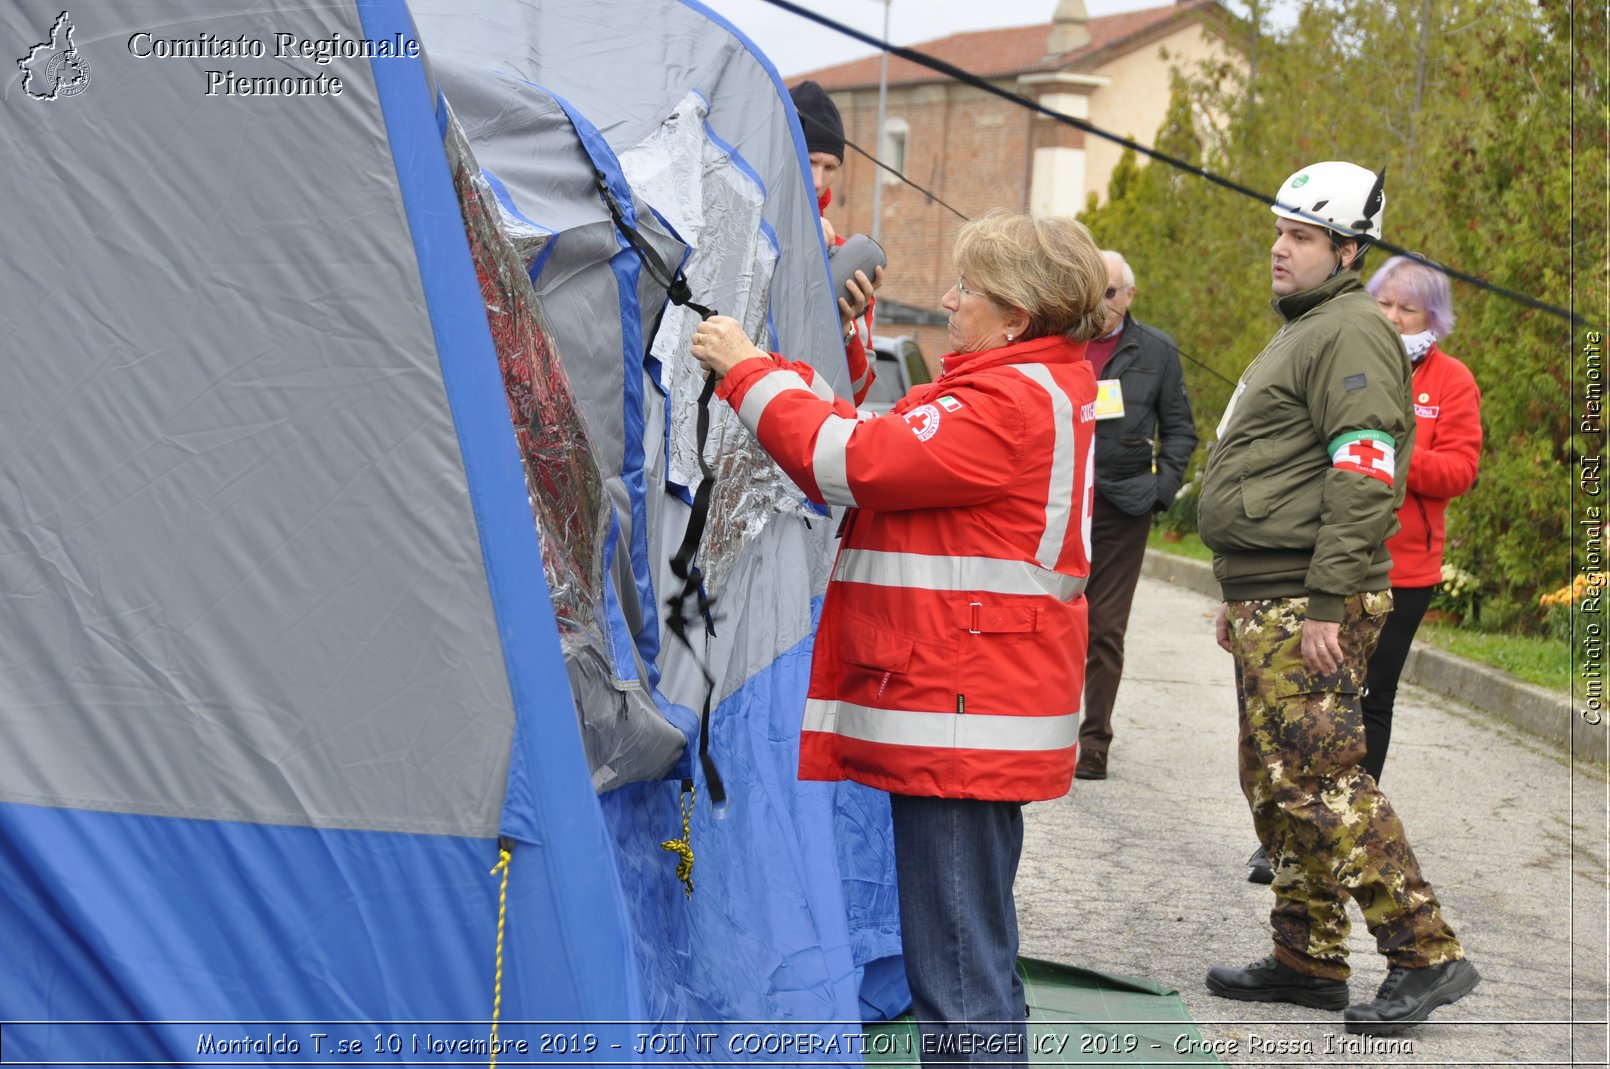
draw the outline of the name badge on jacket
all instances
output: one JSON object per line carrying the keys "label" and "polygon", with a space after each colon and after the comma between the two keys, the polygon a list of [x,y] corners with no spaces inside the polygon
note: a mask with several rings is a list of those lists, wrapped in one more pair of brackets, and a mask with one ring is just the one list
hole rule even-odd
{"label": "name badge on jacket", "polygon": [[1124,405],[1120,379],[1105,379],[1097,381],[1098,388],[1095,403],[1095,420],[1103,420],[1117,418],[1124,416]]}

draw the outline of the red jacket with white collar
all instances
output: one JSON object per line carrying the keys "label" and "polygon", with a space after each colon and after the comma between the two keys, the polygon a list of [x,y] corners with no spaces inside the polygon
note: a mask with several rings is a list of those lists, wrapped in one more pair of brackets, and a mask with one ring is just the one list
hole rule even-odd
{"label": "red jacket with white collar", "polygon": [[717,390],[788,474],[812,499],[857,507],[848,515],[818,631],[801,743],[801,779],[852,780],[899,794],[1008,801],[1046,800],[1067,793],[1075,763],[1087,630],[1083,585],[1088,572],[1095,382],[1081,345],[1054,336],[975,354],[947,354],[942,378],[913,390],[885,416],[862,418],[847,401],[835,400],[809,367],[773,357],[738,363]]}
{"label": "red jacket with white collar", "polygon": [[1411,391],[1416,415],[1416,437],[1410,460],[1405,501],[1397,513],[1401,529],[1386,542],[1392,559],[1391,585],[1401,587],[1427,587],[1441,583],[1447,501],[1468,492],[1477,477],[1482,437],[1479,388],[1466,366],[1434,345],[1413,371]]}

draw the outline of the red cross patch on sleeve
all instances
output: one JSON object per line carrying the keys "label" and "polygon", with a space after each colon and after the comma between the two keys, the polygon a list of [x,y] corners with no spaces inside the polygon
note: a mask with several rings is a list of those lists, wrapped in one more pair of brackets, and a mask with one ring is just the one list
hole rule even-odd
{"label": "red cross patch on sleeve", "polygon": [[1333,439],[1328,447],[1333,467],[1357,472],[1393,485],[1395,473],[1395,441],[1391,435],[1375,430],[1362,430],[1342,434]]}

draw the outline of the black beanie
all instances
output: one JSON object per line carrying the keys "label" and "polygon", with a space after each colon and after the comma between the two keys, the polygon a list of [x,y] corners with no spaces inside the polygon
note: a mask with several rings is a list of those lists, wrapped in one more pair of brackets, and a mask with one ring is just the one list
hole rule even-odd
{"label": "black beanie", "polygon": [[814,81],[807,80],[792,88],[790,94],[799,116],[808,152],[823,152],[835,156],[842,162],[844,158],[845,140],[843,124],[839,111],[824,89]]}

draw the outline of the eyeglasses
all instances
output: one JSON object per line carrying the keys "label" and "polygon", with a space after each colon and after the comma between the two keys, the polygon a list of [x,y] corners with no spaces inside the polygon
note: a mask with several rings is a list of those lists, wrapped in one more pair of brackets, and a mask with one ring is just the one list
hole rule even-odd
{"label": "eyeglasses", "polygon": [[1116,296],[1119,291],[1118,287],[1110,286],[1105,290],[1105,299],[1110,300]]}
{"label": "eyeglasses", "polygon": [[955,288],[959,295],[968,295],[982,297],[989,296],[981,291],[968,288],[960,275],[955,284]]}

